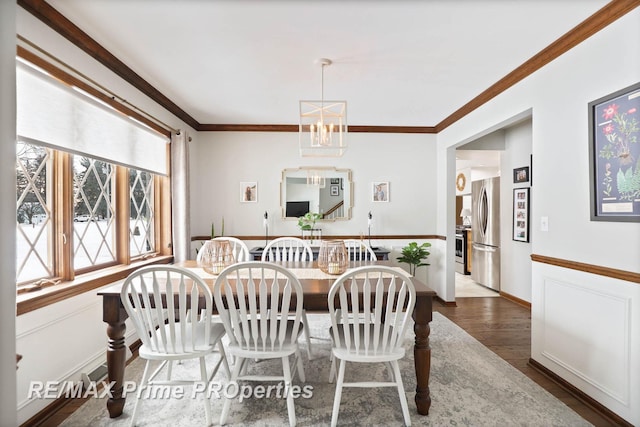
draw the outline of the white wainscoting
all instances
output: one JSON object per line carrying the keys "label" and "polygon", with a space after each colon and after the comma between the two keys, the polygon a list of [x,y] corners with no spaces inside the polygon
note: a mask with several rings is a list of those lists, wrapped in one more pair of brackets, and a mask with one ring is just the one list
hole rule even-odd
{"label": "white wainscoting", "polygon": [[534,262],[532,270],[533,275],[532,322],[532,358],[593,398],[615,413],[635,425],[640,425],[640,308],[640,285],[592,274]]}
{"label": "white wainscoting", "polygon": [[[82,373],[89,373],[99,366],[106,363],[107,338],[106,325],[102,320],[102,298],[97,295],[98,289],[83,294],[17,317],[16,322],[16,342],[18,353],[23,355],[17,374],[18,422],[23,423],[53,402],[52,399],[27,399],[31,381],[80,381]],[[134,329],[127,321],[127,331],[125,337],[127,346],[137,339]]]}

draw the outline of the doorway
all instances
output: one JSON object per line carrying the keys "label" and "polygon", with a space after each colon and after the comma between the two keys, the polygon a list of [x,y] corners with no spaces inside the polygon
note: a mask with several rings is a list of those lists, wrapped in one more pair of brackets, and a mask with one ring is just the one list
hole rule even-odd
{"label": "doorway", "polygon": [[501,152],[498,148],[504,147],[499,142],[502,136],[499,132],[456,149],[456,206],[455,210],[456,238],[455,298],[478,297],[496,297],[500,296],[499,292],[486,287],[474,281],[472,277],[473,266],[472,255],[473,236],[472,193],[472,182],[500,175],[500,160]]}

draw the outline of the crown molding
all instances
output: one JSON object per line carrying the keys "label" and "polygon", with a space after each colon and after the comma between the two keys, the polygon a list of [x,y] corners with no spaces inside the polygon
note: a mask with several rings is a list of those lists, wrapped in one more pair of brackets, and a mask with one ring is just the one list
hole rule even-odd
{"label": "crown molding", "polygon": [[[225,132],[227,131],[236,132],[299,132],[299,125],[283,124],[200,124],[197,128],[198,131]],[[348,125],[348,133],[418,133],[423,134],[436,133],[435,127],[423,126],[390,126]]]}

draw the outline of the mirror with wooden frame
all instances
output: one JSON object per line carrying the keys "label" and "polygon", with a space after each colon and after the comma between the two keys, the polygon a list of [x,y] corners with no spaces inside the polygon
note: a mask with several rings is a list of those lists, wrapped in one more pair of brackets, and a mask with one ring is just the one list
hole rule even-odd
{"label": "mirror with wooden frame", "polygon": [[353,186],[350,169],[338,169],[334,167],[316,167],[308,166],[306,167],[292,168],[283,170],[280,184],[282,216],[285,219],[297,218],[309,212],[322,214],[322,221],[343,220],[350,219],[353,203]]}

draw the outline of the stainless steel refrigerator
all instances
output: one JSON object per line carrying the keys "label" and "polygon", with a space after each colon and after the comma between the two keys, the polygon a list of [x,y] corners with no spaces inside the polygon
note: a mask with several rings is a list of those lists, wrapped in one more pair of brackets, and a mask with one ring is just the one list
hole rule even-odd
{"label": "stainless steel refrigerator", "polygon": [[472,261],[471,276],[474,281],[491,289],[500,290],[500,178],[496,177],[472,182]]}

